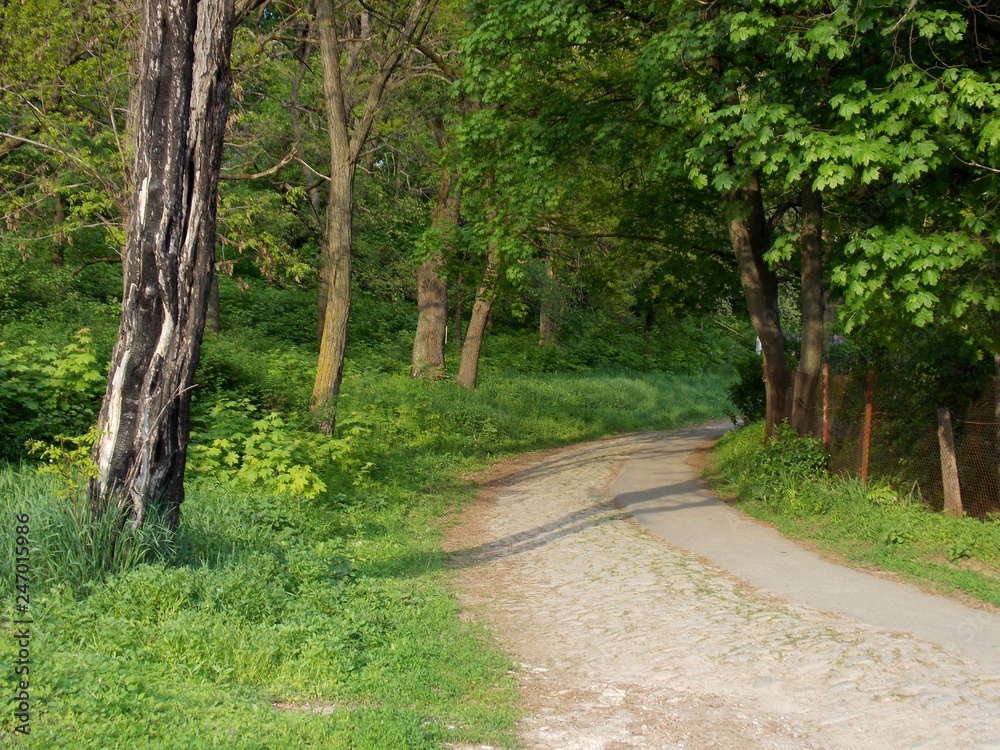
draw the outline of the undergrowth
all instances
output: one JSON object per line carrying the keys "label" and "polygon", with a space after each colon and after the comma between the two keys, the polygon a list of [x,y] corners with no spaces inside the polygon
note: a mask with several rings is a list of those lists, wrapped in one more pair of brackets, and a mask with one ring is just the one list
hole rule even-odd
{"label": "undergrowth", "polygon": [[812,438],[798,438],[786,430],[780,433],[780,440],[764,445],[762,423],[728,433],[717,443],[705,475],[717,493],[731,497],[746,513],[772,523],[786,536],[816,541],[825,552],[837,554],[856,564],[893,571],[915,582],[931,585],[944,592],[962,592],[1000,607],[1000,519],[953,518],[931,511],[918,497],[881,484],[862,485],[858,480],[832,476],[824,471],[822,447]]}

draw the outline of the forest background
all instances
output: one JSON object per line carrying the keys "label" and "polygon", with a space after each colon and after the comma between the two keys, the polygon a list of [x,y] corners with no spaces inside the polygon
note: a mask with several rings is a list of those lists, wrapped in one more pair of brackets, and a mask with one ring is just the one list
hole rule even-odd
{"label": "forest background", "polygon": [[[198,368],[173,401],[190,401],[191,444],[177,443],[186,488],[147,493],[121,517],[93,502],[100,411],[119,326],[133,308],[122,287],[137,164],[156,149],[141,149],[142,19],[167,2],[9,0],[0,6],[0,449],[0,508],[32,517],[34,650],[33,735],[39,746],[264,746],[431,747],[443,741],[504,742],[517,716],[510,667],[459,614],[446,582],[438,519],[470,496],[469,474],[500,456],[628,430],[667,428],[732,414],[807,433],[821,362],[846,370],[876,367],[916,404],[959,403],[986,384],[997,366],[1000,121],[996,10],[977,2],[496,2],[241,2],[232,9],[232,73],[212,260],[202,275],[206,336],[186,343]],[[15,718],[3,715],[0,734],[15,737]]]}

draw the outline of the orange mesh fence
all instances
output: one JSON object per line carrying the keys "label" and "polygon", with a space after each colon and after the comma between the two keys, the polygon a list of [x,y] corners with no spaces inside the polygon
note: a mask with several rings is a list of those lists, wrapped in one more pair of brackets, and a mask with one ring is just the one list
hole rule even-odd
{"label": "orange mesh fence", "polygon": [[[870,480],[885,481],[903,490],[917,490],[930,507],[940,511],[944,501],[937,413],[919,413],[906,407],[904,395],[880,383],[876,374],[871,402],[871,427],[868,454],[868,476]],[[1000,512],[1000,381],[992,378],[971,406],[952,413],[955,449],[963,507],[966,513],[980,518]],[[812,434],[822,440],[825,434],[830,469],[834,474],[862,477],[864,451],[867,372],[829,376],[819,381]]]}

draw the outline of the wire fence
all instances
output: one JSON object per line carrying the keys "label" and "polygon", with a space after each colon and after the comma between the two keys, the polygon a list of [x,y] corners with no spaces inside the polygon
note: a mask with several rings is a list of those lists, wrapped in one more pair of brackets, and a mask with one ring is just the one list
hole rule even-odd
{"label": "wire fence", "polygon": [[886,482],[900,489],[917,491],[928,505],[937,511],[945,509],[981,518],[1000,513],[1000,380],[992,377],[971,402],[960,407],[942,403],[939,410],[907,408],[904,394],[886,384],[881,385],[876,373],[830,374],[825,370],[818,387],[812,433],[823,441],[828,453],[830,469],[833,473]]}

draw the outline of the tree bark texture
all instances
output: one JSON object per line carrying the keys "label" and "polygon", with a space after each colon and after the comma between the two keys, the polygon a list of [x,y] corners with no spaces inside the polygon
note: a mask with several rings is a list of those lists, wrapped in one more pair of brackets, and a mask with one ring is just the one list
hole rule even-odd
{"label": "tree bark texture", "polygon": [[761,342],[763,358],[763,372],[766,388],[766,431],[768,438],[772,435],[774,426],[787,417],[786,403],[789,386],[789,378],[778,309],[778,279],[763,258],[771,244],[771,234],[764,208],[758,175],[752,175],[746,187],[734,197],[740,217],[730,220],[730,233],[732,245],[738,264],[744,294],[753,327]]}
{"label": "tree bark texture", "polygon": [[325,267],[327,300],[315,382],[310,407],[317,428],[326,434],[332,433],[336,420],[336,406],[342,380],[352,297],[352,233],[354,164],[338,160],[336,168],[332,171],[327,212],[327,238]]}
{"label": "tree bark texture", "polygon": [[118,339],[112,354],[108,383],[99,418],[102,434],[93,452],[99,475],[90,483],[90,498],[98,514],[115,503],[127,512],[131,527],[142,525],[153,506],[168,523],[177,524],[184,495],[183,480],[188,442],[190,396],[203,333],[209,290],[213,274],[217,188],[230,91],[229,59],[233,27],[233,0],[143,0],[139,74],[135,98],[135,155],[132,196],[127,220],[122,311]]}
{"label": "tree bark texture", "polygon": [[477,291],[470,321],[466,332],[461,354],[460,367],[456,380],[462,387],[475,388],[477,383],[479,358],[484,334],[492,307],[494,289],[496,284],[497,262],[492,251],[487,254],[486,270]]}
{"label": "tree bark texture", "polygon": [[[445,256],[450,250],[449,246],[458,229],[460,205],[459,196],[455,186],[455,176],[448,167],[444,165],[440,175],[437,203],[431,215],[431,234],[435,247],[415,271],[417,287],[418,317],[411,359],[411,377],[442,378],[445,374],[444,349],[448,318],[447,283],[441,274]],[[441,117],[436,117],[429,124],[442,153],[447,146]]]}
{"label": "tree bark texture", "polygon": [[801,435],[809,434],[813,428],[817,387],[822,365],[824,332],[823,251],[822,236],[822,196],[808,182],[801,190],[802,226],[800,238],[801,252],[802,336],[798,370],[795,378],[792,410],[790,424]]}

